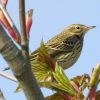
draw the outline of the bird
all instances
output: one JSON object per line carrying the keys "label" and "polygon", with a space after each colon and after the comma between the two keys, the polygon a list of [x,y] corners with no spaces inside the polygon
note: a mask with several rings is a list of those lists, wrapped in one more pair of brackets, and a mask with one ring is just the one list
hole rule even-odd
{"label": "bird", "polygon": [[[54,37],[52,38],[44,44],[48,47],[48,52],[52,59],[56,62],[64,69],[70,68],[71,66],[75,64],[80,56],[83,46],[84,38],[86,33],[90,30],[96,27],[97,26],[88,26],[81,24],[73,24],[67,27],[61,32]],[[32,52],[30,56],[30,61],[33,62],[34,62],[34,58],[36,57],[37,53],[37,51],[33,52]]]}
{"label": "bird", "polygon": [[[67,27],[61,32],[52,38],[44,44],[46,48],[47,52],[54,61],[58,63],[57,64],[61,66],[64,70],[69,68],[76,63],[81,53],[83,47],[85,34],[90,30],[96,27],[97,26],[88,26],[81,24],[73,24]],[[44,53],[44,57],[45,56],[44,52],[46,51],[42,51],[45,49],[40,50],[43,52],[42,57],[39,59],[38,60],[39,54],[39,48],[41,49],[42,47],[41,45],[37,50],[36,50],[30,54],[30,61],[32,69],[33,72],[36,78],[39,83],[44,82],[44,84],[38,84],[41,86],[45,87],[47,86],[48,88],[48,84],[45,83],[48,82],[46,83],[51,82],[57,82],[54,79],[55,76],[54,75],[52,72],[54,72],[56,69],[58,73],[58,68],[57,70],[55,66],[55,70],[52,71],[50,68],[50,66],[48,67],[47,63],[43,63],[45,62],[43,56]],[[57,75],[58,80],[60,76],[58,76],[60,74],[57,74]]]}
{"label": "bird", "polygon": [[[73,24],[67,27],[61,32],[52,38],[44,44],[47,48],[47,51],[50,56],[54,62],[58,62],[56,63],[64,69],[64,70],[69,68],[73,66],[77,61],[80,56],[83,46],[84,38],[86,33],[90,30],[96,27],[97,26],[88,26],[80,24]],[[47,65],[47,61],[45,64],[42,57],[39,59],[38,60],[39,55],[39,51],[38,49],[42,47],[40,45],[40,47],[36,49],[36,50],[31,53],[30,52],[29,58],[32,69],[32,72],[35,74],[36,78],[38,81],[42,81],[51,80],[50,77],[52,77],[52,71],[49,65]],[[10,67],[8,67],[4,69],[4,71],[10,69]],[[54,69],[55,71],[55,68]]]}
{"label": "bird", "polygon": [[[55,62],[64,69],[64,70],[69,68],[73,66],[77,61],[81,54],[82,49],[83,47],[85,34],[90,30],[96,27],[97,26],[88,26],[80,24],[73,24],[67,27],[61,32],[55,36],[45,43],[44,44],[47,50],[47,52],[54,62]],[[31,53],[30,52],[29,58],[31,66],[32,72],[33,72],[35,76],[39,83],[40,82],[52,81],[53,80],[52,76],[53,78],[52,72],[54,72],[56,67],[56,65],[54,66],[53,67],[48,64],[49,63],[43,60],[44,59],[43,56],[39,58],[39,49],[41,49],[41,45],[40,47],[36,49],[36,50]],[[11,67],[8,67],[3,70],[7,70]],[[45,52],[44,50],[43,52]]]}

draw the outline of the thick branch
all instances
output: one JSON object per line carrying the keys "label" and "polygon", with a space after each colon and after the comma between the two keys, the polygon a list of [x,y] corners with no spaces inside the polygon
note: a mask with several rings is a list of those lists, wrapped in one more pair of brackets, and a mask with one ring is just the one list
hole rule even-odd
{"label": "thick branch", "polygon": [[24,57],[21,51],[21,50],[18,49],[14,43],[8,36],[2,26],[0,24],[0,51],[2,55],[9,65],[14,74],[17,79],[21,84],[23,88],[25,94],[27,98],[27,100],[44,100],[43,97],[43,96],[38,85],[37,84],[36,80],[31,70],[31,66],[29,60]]}

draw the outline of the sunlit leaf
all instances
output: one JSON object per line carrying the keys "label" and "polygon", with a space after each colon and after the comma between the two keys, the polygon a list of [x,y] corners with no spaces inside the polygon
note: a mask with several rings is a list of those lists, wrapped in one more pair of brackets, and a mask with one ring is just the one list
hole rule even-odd
{"label": "sunlit leaf", "polygon": [[31,56],[31,60],[30,58],[31,61],[32,69],[36,77],[36,78],[39,82],[44,80],[45,81],[49,79],[51,79],[49,78],[53,75],[52,74],[53,69],[51,68],[55,67],[54,63],[52,59],[48,53],[48,50],[46,49],[48,49],[43,42],[44,41],[42,41],[40,46],[36,52],[35,51],[35,55],[34,52]]}
{"label": "sunlit leaf", "polygon": [[65,74],[62,68],[63,67],[60,67],[57,63],[56,66],[54,73],[53,71],[53,79],[54,77],[53,81],[49,82],[45,83],[47,82],[44,82],[40,83],[41,85],[48,88],[56,91],[60,91],[61,93],[61,91],[66,93],[70,95],[74,95],[72,96],[76,95],[77,92],[76,91],[74,88],[71,84],[69,79],[68,78]]}
{"label": "sunlit leaf", "polygon": [[90,87],[94,87],[99,83],[100,73],[100,65],[97,65],[94,69],[90,79],[89,85],[90,83]]}

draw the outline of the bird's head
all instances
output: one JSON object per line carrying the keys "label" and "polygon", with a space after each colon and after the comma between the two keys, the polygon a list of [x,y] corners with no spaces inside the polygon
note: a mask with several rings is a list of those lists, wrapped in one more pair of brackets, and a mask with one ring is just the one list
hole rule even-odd
{"label": "bird's head", "polygon": [[73,24],[69,26],[68,29],[71,34],[74,35],[74,34],[80,36],[84,36],[86,32],[96,27],[97,26],[87,26],[80,24]]}

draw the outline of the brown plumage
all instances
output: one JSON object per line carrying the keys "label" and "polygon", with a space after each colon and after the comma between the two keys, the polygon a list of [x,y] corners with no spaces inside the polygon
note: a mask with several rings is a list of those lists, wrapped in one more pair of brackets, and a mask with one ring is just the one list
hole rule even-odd
{"label": "brown plumage", "polygon": [[[70,67],[76,62],[80,55],[82,50],[84,38],[85,33],[89,30],[95,27],[96,26],[90,26],[90,27],[80,24],[73,24],[71,25],[59,34],[53,38],[48,41],[45,45],[49,48],[48,51],[48,52],[53,59],[60,65],[65,69],[69,68]],[[36,51],[32,53],[31,56],[31,62],[34,61],[34,57],[36,57]]]}

